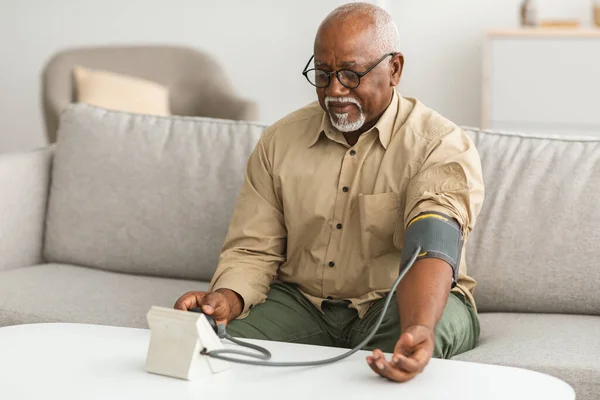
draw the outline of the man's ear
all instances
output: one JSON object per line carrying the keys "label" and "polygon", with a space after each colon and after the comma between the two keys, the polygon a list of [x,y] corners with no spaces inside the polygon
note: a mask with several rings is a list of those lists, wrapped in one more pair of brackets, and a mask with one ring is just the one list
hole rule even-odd
{"label": "man's ear", "polygon": [[396,86],[399,84],[403,70],[404,66],[404,55],[400,52],[396,52],[392,57],[391,64],[392,62],[391,77],[391,86]]}

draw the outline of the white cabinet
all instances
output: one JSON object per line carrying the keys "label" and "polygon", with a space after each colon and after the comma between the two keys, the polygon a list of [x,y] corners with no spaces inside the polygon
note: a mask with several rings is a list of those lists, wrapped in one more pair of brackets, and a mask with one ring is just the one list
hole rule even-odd
{"label": "white cabinet", "polygon": [[491,129],[529,133],[567,134],[581,136],[600,136],[600,30],[532,29],[492,32],[487,35],[484,56],[482,125],[484,129]]}

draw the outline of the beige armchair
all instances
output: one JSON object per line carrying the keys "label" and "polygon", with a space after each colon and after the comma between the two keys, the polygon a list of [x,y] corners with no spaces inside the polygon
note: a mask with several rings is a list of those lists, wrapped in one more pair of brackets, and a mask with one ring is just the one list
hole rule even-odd
{"label": "beige armchair", "polygon": [[256,103],[240,97],[234,90],[222,67],[209,55],[191,48],[176,46],[125,46],[109,47],[100,47],[67,49],[54,55],[45,66],[42,75],[42,102],[47,136],[50,143],[55,142],[60,112],[77,97],[74,89],[72,72],[75,65],[129,75],[157,82],[168,87],[170,92],[170,111],[175,115],[208,117],[250,121],[258,119],[258,107]]}

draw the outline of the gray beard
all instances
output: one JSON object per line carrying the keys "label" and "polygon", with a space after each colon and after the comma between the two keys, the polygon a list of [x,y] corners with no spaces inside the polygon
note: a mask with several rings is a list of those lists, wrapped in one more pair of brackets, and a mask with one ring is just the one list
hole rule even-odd
{"label": "gray beard", "polygon": [[364,124],[366,119],[364,114],[361,110],[359,117],[356,121],[352,122],[348,122],[348,113],[339,114],[335,113],[334,114],[337,119],[337,123],[334,119],[332,114],[330,112],[330,120],[332,125],[339,131],[344,133],[353,132],[359,130]]}

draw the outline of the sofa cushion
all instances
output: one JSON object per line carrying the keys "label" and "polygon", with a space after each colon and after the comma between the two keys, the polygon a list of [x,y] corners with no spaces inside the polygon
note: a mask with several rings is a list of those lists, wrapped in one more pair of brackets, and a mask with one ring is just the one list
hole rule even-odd
{"label": "sofa cushion", "polygon": [[172,307],[180,296],[189,291],[208,289],[208,282],[182,280],[145,276],[137,276],[70,265],[52,264],[44,264],[4,271],[0,271],[0,326],[4,326],[25,323],[54,322],[67,322],[147,328],[146,315],[152,306]]}
{"label": "sofa cushion", "polygon": [[469,352],[458,355],[454,359],[467,361],[519,367],[552,375],[569,383],[576,391],[577,399],[596,399],[600,390],[600,340],[597,340],[600,329],[600,316],[561,315],[553,314],[530,314],[484,313],[480,315],[481,333],[477,347]]}
{"label": "sofa cushion", "polygon": [[571,313],[600,315],[600,255],[598,244],[600,240],[600,214],[597,207],[600,194],[600,139],[553,138],[474,131],[469,132],[481,156],[486,192],[484,204],[467,247],[468,273],[479,282],[474,292],[479,311]]}
{"label": "sofa cushion", "polygon": [[259,124],[203,118],[146,116],[106,110],[83,104],[71,105],[62,115],[54,158],[48,210],[44,255],[48,262],[82,265],[114,271],[187,279],[208,280],[213,274],[243,179],[246,162],[265,127]]}

